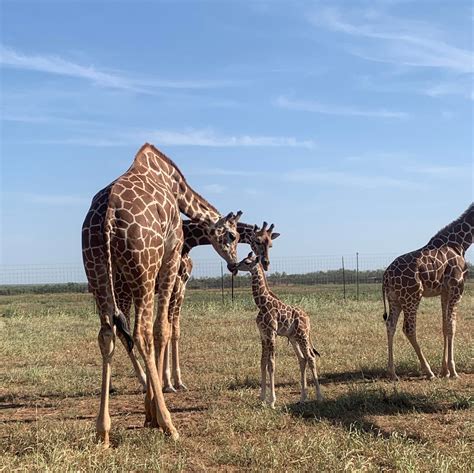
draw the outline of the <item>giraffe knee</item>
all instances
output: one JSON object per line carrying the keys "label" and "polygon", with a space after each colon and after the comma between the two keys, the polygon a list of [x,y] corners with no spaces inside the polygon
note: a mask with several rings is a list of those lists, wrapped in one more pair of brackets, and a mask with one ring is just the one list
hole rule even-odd
{"label": "giraffe knee", "polygon": [[403,325],[403,331],[405,335],[409,338],[413,337],[415,334],[415,329],[416,331],[415,324],[412,322],[407,322],[405,321]]}
{"label": "giraffe knee", "polygon": [[104,325],[100,329],[98,335],[98,341],[102,356],[105,358],[109,358],[113,355],[115,344],[115,334],[113,329],[109,326]]}

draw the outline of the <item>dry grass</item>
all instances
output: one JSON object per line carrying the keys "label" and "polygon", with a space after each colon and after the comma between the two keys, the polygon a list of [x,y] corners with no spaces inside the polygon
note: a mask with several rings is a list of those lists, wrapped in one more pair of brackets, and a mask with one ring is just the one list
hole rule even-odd
{"label": "dry grass", "polygon": [[[313,337],[322,356],[319,365],[325,402],[298,405],[299,377],[296,359],[284,340],[279,340],[276,361],[277,409],[273,411],[260,405],[258,398],[260,344],[254,320],[256,310],[246,291],[240,292],[234,306],[222,307],[218,296],[197,292],[189,295],[183,319],[182,366],[189,392],[167,395],[167,401],[182,438],[176,444],[152,430],[143,428],[143,399],[122,346],[117,348],[114,360],[114,383],[117,390],[111,401],[113,448],[105,452],[94,443],[94,418],[97,413],[101,361],[96,341],[98,322],[89,296],[73,294],[4,297],[0,299],[0,415],[1,471],[131,471],[184,470],[365,471],[471,471],[474,463],[472,444],[474,438],[472,400],[474,381],[471,335],[474,331],[473,290],[469,288],[459,310],[456,358],[461,379],[426,381],[420,377],[416,356],[399,329],[396,339],[396,363],[401,381],[393,384],[383,377],[386,363],[386,342],[379,291],[366,290],[362,301],[343,301],[332,291],[288,289],[278,290],[286,299],[299,304],[311,313]],[[419,336],[421,344],[435,372],[439,371],[442,352],[441,319],[438,299],[423,301],[419,315]]]}

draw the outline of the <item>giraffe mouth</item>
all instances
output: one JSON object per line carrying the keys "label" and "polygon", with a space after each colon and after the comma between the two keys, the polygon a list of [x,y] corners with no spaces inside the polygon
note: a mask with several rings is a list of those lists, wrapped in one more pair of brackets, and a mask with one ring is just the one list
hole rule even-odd
{"label": "giraffe mouth", "polygon": [[231,272],[233,276],[236,276],[238,274],[238,270],[237,265],[236,263],[231,263],[227,264],[227,269]]}

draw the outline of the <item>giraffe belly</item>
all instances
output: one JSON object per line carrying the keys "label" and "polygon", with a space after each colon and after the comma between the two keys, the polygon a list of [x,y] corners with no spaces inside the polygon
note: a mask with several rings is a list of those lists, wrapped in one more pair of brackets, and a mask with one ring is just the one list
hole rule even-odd
{"label": "giraffe belly", "polygon": [[434,287],[424,287],[422,296],[426,298],[432,297],[436,297],[440,295],[441,293],[441,286],[433,288]]}

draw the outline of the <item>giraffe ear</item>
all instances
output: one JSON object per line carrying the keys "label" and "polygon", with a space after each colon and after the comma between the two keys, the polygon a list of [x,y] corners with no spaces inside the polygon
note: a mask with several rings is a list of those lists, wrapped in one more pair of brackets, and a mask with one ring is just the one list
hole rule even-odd
{"label": "giraffe ear", "polygon": [[271,235],[271,239],[272,241],[279,237],[280,235],[280,233],[272,233]]}

